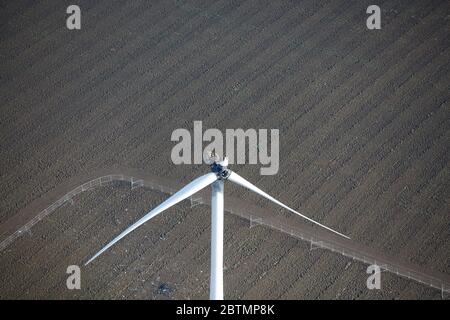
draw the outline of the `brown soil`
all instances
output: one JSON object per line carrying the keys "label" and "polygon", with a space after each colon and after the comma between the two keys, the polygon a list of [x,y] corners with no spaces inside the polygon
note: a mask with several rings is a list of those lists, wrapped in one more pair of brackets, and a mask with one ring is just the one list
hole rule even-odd
{"label": "brown soil", "polygon": [[[82,10],[82,30],[67,31],[64,20],[67,3],[59,1],[16,1],[5,3],[0,11],[0,112],[1,136],[0,241],[23,222],[20,214],[45,205],[47,194],[57,194],[65,185],[100,169],[115,166],[133,167],[152,175],[184,183],[206,171],[204,165],[176,166],[170,162],[171,134],[175,128],[192,128],[193,120],[202,120],[205,128],[276,128],[280,130],[280,171],[275,177],[261,177],[258,165],[233,166],[234,170],[289,205],[330,226],[350,235],[354,242],[430,271],[450,275],[449,161],[450,110],[449,106],[450,26],[448,1],[381,1],[383,30],[369,31],[365,25],[367,1],[272,1],[268,2],[190,1],[77,1]],[[205,205],[192,208],[186,202],[154,219],[88,267],[82,267],[82,291],[70,291],[65,288],[67,264],[81,264],[117,233],[167,196],[144,188],[130,190],[129,184],[120,183],[81,194],[31,229],[0,254],[0,298],[8,298],[208,298],[209,253],[209,210]],[[383,272],[381,290],[366,290],[366,265],[326,250],[310,250],[310,244],[264,226],[250,228],[247,220],[227,214],[225,234],[225,298],[365,299],[370,298],[441,298],[441,291]],[[268,207],[268,203],[236,187],[227,187],[227,195]],[[290,214],[271,208],[279,219],[290,219]],[[173,290],[166,294],[157,289],[166,284]]]}

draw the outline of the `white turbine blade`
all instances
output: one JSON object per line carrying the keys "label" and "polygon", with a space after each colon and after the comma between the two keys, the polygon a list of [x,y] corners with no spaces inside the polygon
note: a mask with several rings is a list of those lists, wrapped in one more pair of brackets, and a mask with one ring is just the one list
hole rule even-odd
{"label": "white turbine blade", "polygon": [[125,230],[104,247],[90,259],[84,264],[87,265],[125,236],[140,226],[160,213],[178,203],[191,196],[212,183],[217,180],[216,174],[211,172],[194,180],[174,194],[165,201],[155,208],[148,213]]}
{"label": "white turbine blade", "polygon": [[296,211],[277,200],[257,187],[233,171],[228,178],[228,180],[244,187],[262,196],[271,201],[292,212],[317,225],[318,225],[343,237],[349,239],[349,237],[334,230],[326,226],[321,224],[310,218]]}

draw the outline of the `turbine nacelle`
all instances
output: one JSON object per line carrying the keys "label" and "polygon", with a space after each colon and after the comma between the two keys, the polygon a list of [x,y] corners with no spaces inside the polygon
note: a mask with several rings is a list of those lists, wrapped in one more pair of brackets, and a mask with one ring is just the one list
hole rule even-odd
{"label": "turbine nacelle", "polygon": [[226,180],[230,176],[231,172],[232,171],[227,168],[228,164],[228,159],[226,156],[222,159],[216,154],[214,150],[209,152],[208,153],[208,157],[205,162],[210,166],[212,172],[216,174],[219,180]]}

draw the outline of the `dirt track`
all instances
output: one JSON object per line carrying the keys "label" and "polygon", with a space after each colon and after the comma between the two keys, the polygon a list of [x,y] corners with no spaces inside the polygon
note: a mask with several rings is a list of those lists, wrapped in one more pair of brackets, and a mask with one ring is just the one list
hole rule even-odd
{"label": "dirt track", "polygon": [[[268,227],[304,241],[310,244],[310,250],[325,249],[368,265],[376,264],[383,270],[441,291],[442,295],[450,293],[450,277],[445,274],[422,268],[418,266],[395,258],[351,240],[344,239],[320,228],[314,228],[298,222],[299,218],[294,216],[287,219],[275,214],[273,210],[260,207],[251,204],[246,200],[227,196],[225,211],[249,221],[249,227],[261,226]],[[182,184],[162,178],[152,176],[134,169],[117,167],[103,170],[99,170],[83,179],[79,177],[60,186],[55,190],[45,195],[14,215],[11,219],[2,224],[0,234],[8,235],[0,243],[0,252],[13,245],[17,239],[26,235],[31,235],[36,224],[45,224],[47,220],[52,219],[64,205],[73,205],[78,198],[79,194],[114,184],[130,183],[130,189],[143,188],[170,195],[182,188]],[[192,207],[199,205],[210,206],[210,193],[207,188],[188,199]]]}
{"label": "dirt track", "polygon": [[[277,197],[317,219],[350,235],[353,240],[427,269],[449,274],[450,231],[449,200],[449,73],[450,69],[449,6],[447,1],[391,1],[378,3],[383,11],[383,30],[370,33],[365,26],[365,9],[370,2],[352,1],[251,2],[204,2],[78,1],[83,13],[82,31],[69,32],[64,25],[66,3],[58,1],[16,1],[1,8],[0,85],[1,159],[0,220],[2,224],[48,192],[72,178],[117,164],[136,168],[174,180],[185,182],[204,171],[204,166],[175,166],[170,162],[171,132],[177,128],[192,128],[193,120],[202,120],[205,128],[280,128],[280,171],[275,177],[260,177],[258,166],[234,166],[235,170]],[[119,185],[81,195],[73,205],[62,207],[52,221],[37,225],[31,237],[23,237],[1,254],[0,298],[46,297],[137,298],[165,298],[156,289],[164,282],[175,288],[169,297],[207,297],[209,220],[207,208],[172,210],[140,231],[90,270],[83,270],[84,290],[75,293],[64,290],[66,264],[80,263],[127,224],[164,198],[161,194]],[[365,286],[365,266],[321,249],[310,251],[307,244],[262,227],[248,229],[248,222],[228,215],[226,223],[226,297],[239,298],[440,298],[441,292],[384,273],[382,291],[368,291]],[[229,195],[268,205],[252,195],[230,188]]]}

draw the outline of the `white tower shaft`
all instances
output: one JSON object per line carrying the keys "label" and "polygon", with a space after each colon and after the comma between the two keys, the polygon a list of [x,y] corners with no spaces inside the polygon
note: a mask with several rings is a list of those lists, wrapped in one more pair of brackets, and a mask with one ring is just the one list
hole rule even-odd
{"label": "white tower shaft", "polygon": [[211,213],[211,263],[210,286],[210,300],[223,300],[223,241],[224,219],[224,184],[223,180],[218,180],[212,184]]}

